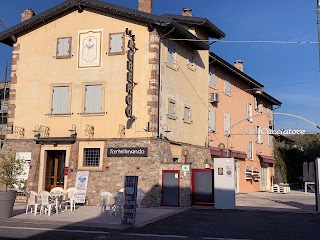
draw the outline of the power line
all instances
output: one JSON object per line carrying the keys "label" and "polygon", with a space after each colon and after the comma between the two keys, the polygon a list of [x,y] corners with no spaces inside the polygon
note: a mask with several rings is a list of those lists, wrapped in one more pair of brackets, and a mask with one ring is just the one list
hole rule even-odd
{"label": "power line", "polygon": [[169,38],[169,40],[176,41],[180,41],[199,42],[207,42],[214,43],[218,42],[229,43],[264,43],[281,44],[318,44],[318,42],[316,41],[292,41],[274,40],[210,40],[190,39],[185,39]]}

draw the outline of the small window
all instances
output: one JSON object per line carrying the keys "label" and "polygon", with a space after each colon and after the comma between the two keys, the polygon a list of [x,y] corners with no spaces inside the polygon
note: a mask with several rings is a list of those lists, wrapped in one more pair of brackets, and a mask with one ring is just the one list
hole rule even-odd
{"label": "small window", "polygon": [[57,39],[57,45],[56,58],[59,59],[67,58],[71,58],[71,37],[62,37]]}
{"label": "small window", "polygon": [[258,112],[262,113],[263,111],[263,104],[262,100],[261,100],[257,98],[255,98],[255,110]]}
{"label": "small window", "polygon": [[272,109],[272,105],[270,103],[267,108],[267,116],[271,118],[272,118],[273,113]]}
{"label": "small window", "polygon": [[230,77],[228,76],[226,76],[225,82],[225,86],[224,93],[229,96],[231,96],[231,86]]}
{"label": "small window", "polygon": [[273,146],[273,136],[270,134],[268,134],[268,146],[271,147]]}
{"label": "small window", "polygon": [[251,122],[252,122],[252,104],[251,103],[247,103],[247,120]]}
{"label": "small window", "polygon": [[68,114],[69,112],[69,86],[54,86],[52,90],[52,101],[51,114]]}
{"label": "small window", "polygon": [[171,118],[175,118],[176,116],[176,104],[174,100],[169,100],[168,103],[168,117]]}
{"label": "small window", "polygon": [[194,60],[194,55],[190,52],[188,52],[188,61],[187,66],[189,69],[194,70],[195,69]]}
{"label": "small window", "polygon": [[251,141],[250,140],[247,144],[247,158],[251,160],[253,159],[253,142]]}
{"label": "small window", "polygon": [[209,112],[209,131],[211,132],[215,132],[216,130],[216,110],[214,109],[210,109]]}
{"label": "small window", "polygon": [[167,65],[172,67],[176,67],[176,48],[175,44],[173,44],[170,40],[168,43],[168,52],[167,61]]}
{"label": "small window", "polygon": [[125,34],[123,33],[110,33],[109,50],[109,55],[116,55],[125,54],[125,50],[124,46],[125,42]]}
{"label": "small window", "polygon": [[225,118],[224,123],[224,131],[225,135],[230,135],[231,133],[231,128],[230,130],[231,126],[231,119],[230,114],[225,114],[224,117]]}
{"label": "small window", "polygon": [[214,88],[216,88],[216,78],[215,80],[216,76],[214,67],[210,67],[209,75],[210,75],[209,83],[209,87]]}
{"label": "small window", "polygon": [[255,126],[255,131],[256,143],[261,144],[263,143],[263,138],[261,126]]}
{"label": "small window", "polygon": [[84,148],[83,151],[83,166],[90,167],[95,167],[99,166],[100,162],[100,148]]}
{"label": "small window", "polygon": [[184,122],[189,123],[191,123],[191,108],[189,106],[185,106],[184,109],[184,120],[183,118]]}
{"label": "small window", "polygon": [[102,113],[102,100],[103,96],[102,91],[102,84],[98,84],[96,85],[86,85],[85,88],[85,101],[84,112],[87,113]]}

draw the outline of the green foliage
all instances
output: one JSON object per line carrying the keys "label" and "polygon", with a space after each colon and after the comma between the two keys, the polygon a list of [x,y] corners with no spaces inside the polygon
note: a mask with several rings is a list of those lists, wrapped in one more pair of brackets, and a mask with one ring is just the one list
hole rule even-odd
{"label": "green foliage", "polygon": [[275,170],[276,174],[278,172],[280,173],[282,179],[278,179],[280,178],[275,174],[274,180],[274,184],[278,184],[282,182],[286,183],[288,182],[287,175],[287,166],[284,160],[282,155],[278,149],[276,147],[275,152],[275,157],[277,161],[276,162],[275,166]]}
{"label": "green foliage", "polygon": [[14,155],[8,155],[0,154],[0,182],[2,182],[6,187],[6,191],[8,191],[8,187],[12,189],[14,184],[18,184],[20,183],[17,177],[23,173],[24,161],[24,160],[16,158]]}

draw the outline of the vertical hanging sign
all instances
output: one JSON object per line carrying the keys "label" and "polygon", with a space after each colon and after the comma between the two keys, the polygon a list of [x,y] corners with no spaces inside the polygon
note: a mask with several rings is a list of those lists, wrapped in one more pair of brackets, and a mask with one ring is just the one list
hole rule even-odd
{"label": "vertical hanging sign", "polygon": [[127,105],[125,111],[127,118],[131,119],[135,119],[135,118],[132,114],[133,93],[134,84],[133,79],[134,56],[136,48],[135,43],[135,35],[132,34],[132,31],[127,28],[126,31],[126,35],[130,38],[128,42],[127,62],[127,80],[126,89],[127,95],[125,100]]}

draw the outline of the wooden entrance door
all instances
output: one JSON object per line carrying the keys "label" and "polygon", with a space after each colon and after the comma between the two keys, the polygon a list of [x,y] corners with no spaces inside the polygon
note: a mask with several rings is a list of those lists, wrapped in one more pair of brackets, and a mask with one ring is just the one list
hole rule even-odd
{"label": "wooden entrance door", "polygon": [[45,190],[48,191],[55,187],[60,187],[64,188],[64,174],[65,160],[66,152],[64,151],[47,151],[46,169],[46,173]]}

